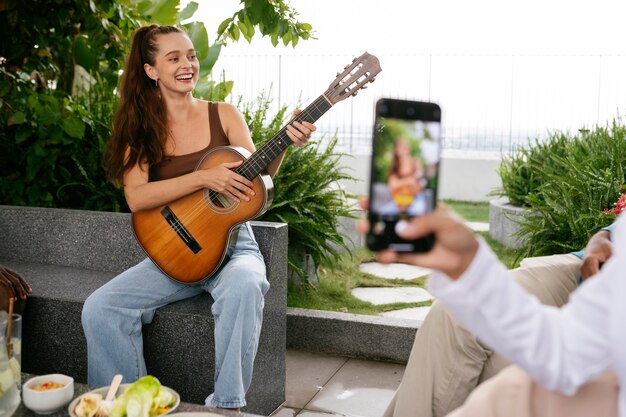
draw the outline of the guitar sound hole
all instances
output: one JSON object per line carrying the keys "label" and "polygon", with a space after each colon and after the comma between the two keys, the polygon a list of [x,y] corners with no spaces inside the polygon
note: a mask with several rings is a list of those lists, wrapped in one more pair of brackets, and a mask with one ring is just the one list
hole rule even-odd
{"label": "guitar sound hole", "polygon": [[207,207],[214,212],[222,214],[226,214],[236,210],[239,205],[238,203],[229,199],[224,195],[208,189],[205,189],[203,196],[204,201]]}
{"label": "guitar sound hole", "polygon": [[233,202],[221,193],[213,193],[212,197],[211,195],[211,200],[214,205],[219,208],[230,208],[233,204]]}

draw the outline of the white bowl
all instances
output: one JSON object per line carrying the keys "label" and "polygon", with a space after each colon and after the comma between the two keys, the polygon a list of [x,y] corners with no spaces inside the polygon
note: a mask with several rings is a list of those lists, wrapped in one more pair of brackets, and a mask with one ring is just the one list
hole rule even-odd
{"label": "white bowl", "polygon": [[[31,378],[23,384],[23,401],[25,406],[36,413],[41,414],[50,414],[60,409],[72,400],[74,393],[74,382],[73,378],[62,374],[50,374]],[[37,391],[32,388],[47,382],[54,382],[63,384],[63,387],[41,391]]]}
{"label": "white bowl", "polygon": [[[105,386],[88,392],[79,396],[72,401],[68,407],[68,410],[70,417],[77,417],[75,409],[79,402],[81,397],[86,394],[94,394],[92,393],[100,394],[104,398],[108,392],[109,386]],[[168,414],[173,413],[178,407],[180,403],[180,395],[174,390],[166,386],[162,386],[161,389],[164,389],[170,392],[174,397],[175,401],[171,409],[166,412],[158,415],[159,417]],[[120,395],[132,384],[128,383],[124,384],[121,384],[115,396],[116,398]]]}

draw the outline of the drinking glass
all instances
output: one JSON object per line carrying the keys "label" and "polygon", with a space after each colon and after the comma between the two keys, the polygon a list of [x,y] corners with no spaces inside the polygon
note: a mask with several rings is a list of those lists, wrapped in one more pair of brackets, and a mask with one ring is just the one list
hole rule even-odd
{"label": "drinking glass", "polygon": [[11,335],[7,335],[10,341],[9,358],[9,365],[13,373],[18,389],[21,390],[21,361],[22,331],[22,316],[19,314],[13,314],[12,316]]}
{"label": "drinking glass", "polygon": [[19,406],[20,402],[20,395],[14,374],[9,364],[9,358],[7,354],[7,349],[6,336],[7,332],[8,316],[5,312],[0,312],[4,314],[0,316],[0,415],[5,416],[11,416]]}

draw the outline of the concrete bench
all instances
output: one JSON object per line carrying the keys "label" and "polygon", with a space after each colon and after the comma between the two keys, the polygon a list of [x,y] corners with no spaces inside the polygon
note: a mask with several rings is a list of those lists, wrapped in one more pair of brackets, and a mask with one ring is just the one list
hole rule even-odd
{"label": "concrete bench", "polygon": [[[0,263],[15,269],[25,277],[34,290],[24,311],[22,364],[24,372],[39,374],[61,372],[73,377],[79,382],[87,382],[86,344],[80,320],[83,303],[89,294],[122,271],[145,258],[145,254],[134,238],[129,214],[75,210],[4,206],[0,206]],[[144,326],[144,352],[149,373],[158,377],[163,384],[176,390],[186,402],[203,403],[206,396],[213,391],[214,359],[214,324],[211,310],[212,298],[207,293],[197,297],[172,304],[158,310],[152,324]],[[252,384],[247,396],[248,405],[245,410],[252,413],[268,415],[285,401],[287,258],[287,225],[278,223],[252,222],[253,229],[264,257],[271,287],[266,296],[263,325]]]}

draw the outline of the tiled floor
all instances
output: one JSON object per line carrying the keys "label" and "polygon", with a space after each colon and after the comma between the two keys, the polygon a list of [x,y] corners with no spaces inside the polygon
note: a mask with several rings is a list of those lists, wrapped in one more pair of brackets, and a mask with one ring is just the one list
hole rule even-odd
{"label": "tiled floor", "polygon": [[404,372],[404,365],[386,363],[346,358],[291,350],[287,350],[286,405],[273,416],[275,417],[329,417],[334,416],[367,417],[377,417],[381,416],[400,382]]}

